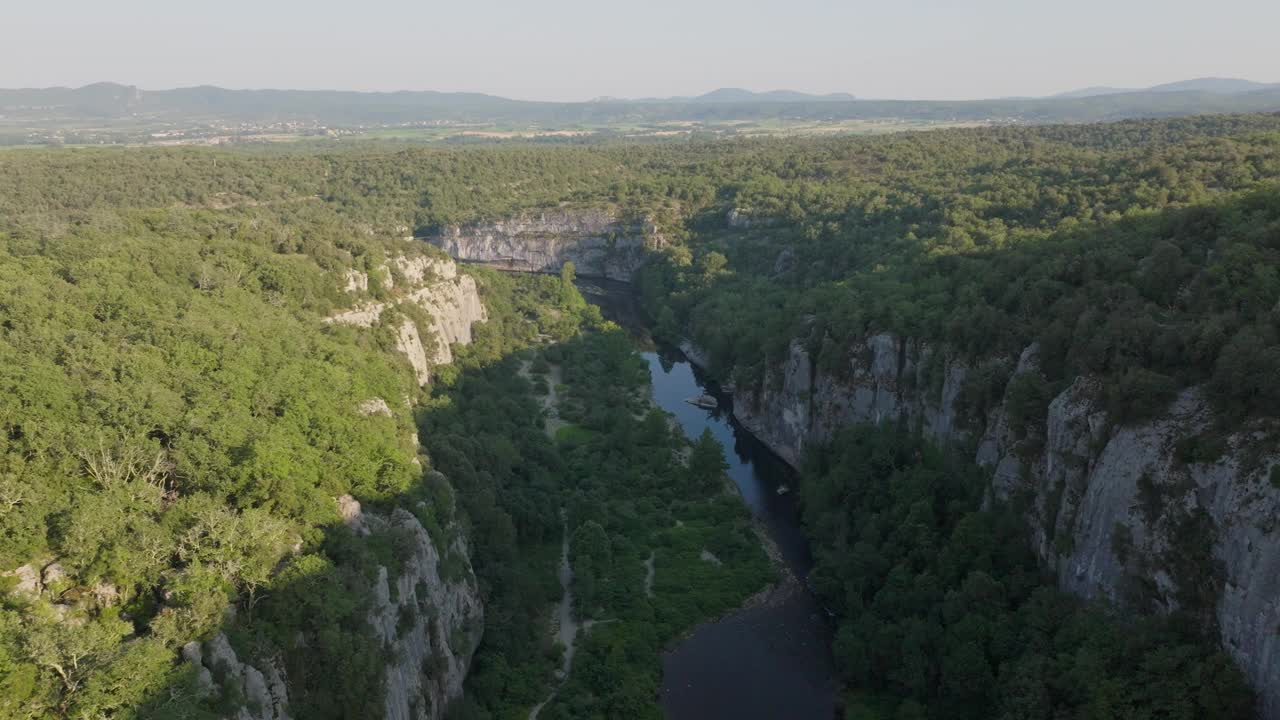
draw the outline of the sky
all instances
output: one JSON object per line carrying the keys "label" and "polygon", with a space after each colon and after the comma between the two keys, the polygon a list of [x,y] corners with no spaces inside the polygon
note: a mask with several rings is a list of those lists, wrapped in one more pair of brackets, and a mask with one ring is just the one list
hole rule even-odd
{"label": "sky", "polygon": [[719,87],[853,93],[862,98],[957,99],[1043,95],[1094,85],[1136,87],[1211,75],[1280,83],[1280,56],[1274,35],[1280,24],[1280,0],[850,0],[523,0],[215,0],[10,0],[0,18],[0,87],[76,86],[106,80],[153,89],[209,84],[232,88],[476,91],[523,99],[573,101],[603,96],[644,97],[699,94]]}

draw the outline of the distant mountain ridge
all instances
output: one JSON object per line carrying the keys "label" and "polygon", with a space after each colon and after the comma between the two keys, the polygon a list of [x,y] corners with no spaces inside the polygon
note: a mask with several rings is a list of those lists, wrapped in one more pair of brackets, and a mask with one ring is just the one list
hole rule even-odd
{"label": "distant mountain ridge", "polygon": [[1009,98],[963,101],[901,100],[862,100],[846,93],[815,95],[785,89],[759,93],[739,88],[724,88],[694,97],[635,99],[600,98],[589,102],[552,102],[517,100],[480,93],[422,91],[366,92],[331,90],[232,90],[209,85],[153,91],[115,83],[98,83],[79,88],[0,89],[0,127],[25,128],[113,127],[156,128],[255,125],[282,123],[341,128],[357,128],[419,123],[474,123],[546,127],[607,126],[613,124],[697,122],[908,120],[955,123],[1011,123],[1086,122],[1213,113],[1280,111],[1280,86],[1241,80],[1205,78],[1135,90],[1099,87],[1047,98]]}
{"label": "distant mountain ridge", "polygon": [[626,98],[611,96],[596,97],[590,102],[629,103],[796,103],[821,102],[851,102],[858,99],[851,93],[843,93],[813,94],[783,89],[759,92],[733,87],[724,87],[697,96],[685,96]]}
{"label": "distant mountain ridge", "polygon": [[1140,93],[1158,93],[1191,92],[1229,95],[1253,92],[1280,88],[1280,83],[1264,83],[1238,78],[1205,77],[1162,84],[1144,88],[1123,88],[1107,86],[1093,86],[1048,96],[1052,99],[1075,99],[1113,95]]}

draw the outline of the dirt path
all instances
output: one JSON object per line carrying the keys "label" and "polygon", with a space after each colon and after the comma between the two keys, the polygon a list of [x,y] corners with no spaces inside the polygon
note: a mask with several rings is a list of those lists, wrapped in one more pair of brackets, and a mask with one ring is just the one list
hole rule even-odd
{"label": "dirt path", "polygon": [[[546,416],[544,424],[544,430],[548,437],[554,439],[557,431],[566,424],[559,416],[559,398],[557,386],[563,384],[563,374],[560,365],[551,365],[547,381],[547,394],[542,396],[542,406]],[[525,360],[518,373],[527,380],[532,380],[531,369],[531,363]]]}
{"label": "dirt path", "polygon": [[655,555],[652,550],[648,557],[644,562],[646,570],[646,574],[644,586],[646,597],[650,598],[654,597],[653,588],[652,590],[655,573]]}
{"label": "dirt path", "polygon": [[[557,674],[560,683],[569,676],[575,650],[576,638],[581,628],[573,612],[573,602],[572,589],[573,573],[569,558],[569,539],[566,514],[562,507],[561,511],[562,527],[562,554],[559,572],[559,579],[562,589],[562,597],[555,611],[553,619],[556,640],[565,647],[562,668]],[[532,709],[529,715],[529,720],[536,720],[543,707],[553,699],[559,688],[559,682],[547,698]]]}
{"label": "dirt path", "polygon": [[548,412],[544,427],[548,437],[554,439],[559,428],[568,424],[560,419],[559,408],[560,399],[556,388],[563,383],[563,374],[560,365],[551,365],[548,382],[548,395],[544,397],[543,403],[544,409]]}
{"label": "dirt path", "polygon": [[573,574],[569,556],[569,540],[567,524],[562,510],[562,520],[565,524],[563,534],[561,563],[559,573],[559,578],[562,589],[562,597],[556,611],[555,622],[557,628],[556,639],[565,646],[565,652],[562,673],[566,678],[571,668],[575,647],[576,638],[580,628],[579,624],[573,613],[573,601],[572,590]]}

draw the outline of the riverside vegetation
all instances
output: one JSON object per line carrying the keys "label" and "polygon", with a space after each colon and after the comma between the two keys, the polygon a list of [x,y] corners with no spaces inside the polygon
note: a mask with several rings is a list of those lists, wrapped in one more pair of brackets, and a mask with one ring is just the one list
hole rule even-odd
{"label": "riverside vegetation", "polygon": [[[386,658],[366,627],[370,579],[379,565],[395,573],[406,553],[395,532],[360,535],[343,524],[333,498],[350,493],[372,511],[408,508],[442,545],[465,535],[487,616],[459,717],[520,717],[558,684],[549,629],[564,508],[570,530],[579,615],[600,621],[581,637],[574,669],[540,717],[653,716],[659,650],[698,621],[727,610],[768,581],[770,572],[738,501],[725,493],[709,446],[678,460],[683,443],[643,401],[643,371],[626,340],[559,278],[511,278],[475,269],[491,317],[426,390],[416,386],[387,323],[366,331],[322,322],[362,300],[395,300],[403,290],[387,259],[430,252],[402,236],[449,224],[559,207],[604,207],[658,224],[667,242],[638,278],[658,335],[706,347],[712,371],[750,386],[800,338],[823,368],[838,367],[838,342],[880,330],[935,340],[972,356],[1016,353],[1033,341],[1042,347],[1043,373],[1019,382],[1017,422],[1032,423],[1057,390],[1088,373],[1119,423],[1142,420],[1193,383],[1209,390],[1216,424],[1184,452],[1212,455],[1225,432],[1254,427],[1259,448],[1273,447],[1280,353],[1280,116],[1245,115],[1078,126],[957,130],[886,137],[562,147],[508,146],[452,149],[70,150],[5,153],[0,166],[0,568],[38,567],[34,599],[12,574],[0,614],[0,706],[7,717],[221,717],[244,701],[232,692],[208,697],[177,648],[223,630],[243,657],[278,660],[287,673],[294,717],[378,715]],[[1151,620],[1117,638],[1115,621],[1053,592],[1019,542],[1019,524],[999,507],[983,508],[983,475],[898,432],[853,431],[813,458],[800,487],[820,569],[814,584],[840,617],[836,654],[852,693],[849,710],[867,717],[1236,717],[1250,713],[1250,691],[1195,622]],[[523,361],[562,368],[564,429],[546,438],[535,386],[515,372]],[[1013,369],[995,365],[965,386],[964,406],[979,418]],[[349,269],[368,273],[368,288],[352,297],[342,279]],[[353,412],[372,396],[387,399],[387,415]],[[644,593],[645,559],[655,557],[654,598]],[[466,562],[446,553],[444,573],[466,576]]]}
{"label": "riverside vegetation", "polygon": [[[561,334],[540,350],[491,357],[492,362],[440,386],[423,412],[426,444],[436,464],[451,479],[459,504],[470,521],[477,572],[492,584],[486,611],[490,621],[469,680],[469,693],[453,711],[455,717],[523,718],[542,699],[566,648],[551,644],[546,620],[561,591],[554,577],[562,533],[560,508],[564,508],[570,539],[575,614],[594,623],[580,637],[571,673],[539,718],[660,717],[656,702],[662,648],[699,622],[730,610],[771,581],[774,573],[754,534],[745,506],[728,488],[721,446],[708,436],[689,446],[664,413],[648,403],[648,372],[628,335],[585,302],[568,279],[511,278],[480,270],[488,286],[542,284],[557,288],[531,307],[582,323],[588,332],[578,334],[575,322],[540,326]],[[545,395],[551,363],[563,369],[558,417],[565,422],[550,441],[543,432],[544,412],[518,368],[528,361]],[[650,595],[645,590],[646,559],[652,555],[656,569]],[[461,367],[469,366],[479,344],[463,351]],[[705,561],[702,553],[711,551],[719,562]],[[489,337],[501,331],[486,326]]]}

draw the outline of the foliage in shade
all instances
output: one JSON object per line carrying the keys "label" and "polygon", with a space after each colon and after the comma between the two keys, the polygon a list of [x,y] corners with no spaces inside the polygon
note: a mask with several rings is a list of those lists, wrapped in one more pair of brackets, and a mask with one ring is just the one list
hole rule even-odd
{"label": "foliage in shade", "polygon": [[1100,607],[1089,607],[1055,589],[1052,578],[1039,569],[1016,512],[1002,505],[983,509],[983,470],[934,448],[900,428],[885,426],[848,429],[807,461],[801,485],[804,518],[817,560],[813,583],[840,618],[834,648],[836,663],[852,691],[848,717],[868,720],[900,717],[1019,720],[1041,718],[1252,718],[1255,697],[1232,661],[1182,619],[1125,618]]}

